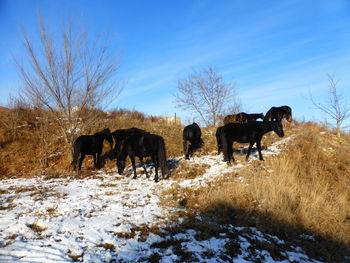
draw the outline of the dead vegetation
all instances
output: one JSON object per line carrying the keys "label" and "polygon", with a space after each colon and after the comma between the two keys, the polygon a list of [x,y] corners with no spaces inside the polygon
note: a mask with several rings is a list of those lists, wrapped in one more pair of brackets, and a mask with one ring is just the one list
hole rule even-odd
{"label": "dead vegetation", "polygon": [[[62,176],[68,176],[72,174],[71,167],[71,151],[64,146],[65,142],[59,131],[58,123],[53,118],[44,122],[40,116],[43,115],[42,111],[32,109],[26,106],[10,109],[2,108],[0,112],[2,119],[0,123],[0,178],[22,177],[25,178],[34,177],[39,174],[51,178],[56,178]],[[165,140],[167,152],[167,156],[179,156],[182,154],[181,137],[182,126],[177,123],[172,125],[162,121],[160,117],[147,116],[137,111],[119,110],[108,114],[104,113],[99,113],[100,119],[97,124],[93,129],[81,131],[81,134],[92,134],[108,126],[111,131],[133,127],[137,127],[162,136]],[[88,156],[84,161],[83,166],[84,171],[77,176],[84,177],[94,173],[93,168],[92,157]],[[115,160],[106,164],[105,169],[115,168]],[[110,151],[109,145],[105,143],[104,152]]]}
{"label": "dead vegetation", "polygon": [[33,223],[31,223],[27,225],[28,227],[38,234],[40,234],[48,228],[44,227],[39,224],[35,222]]}
{"label": "dead vegetation", "polygon": [[[211,219],[217,224],[228,224],[250,226],[255,226],[264,231],[284,238],[288,240],[307,244],[303,249],[309,250],[311,254],[316,254],[322,247],[322,259],[332,258],[335,253],[345,254],[343,247],[350,247],[350,157],[349,153],[350,137],[347,133],[338,137],[326,127],[316,123],[294,123],[285,123],[285,137],[295,134],[294,138],[288,143],[280,155],[267,157],[265,162],[255,161],[237,173],[227,173],[206,187],[198,189],[181,189],[175,185],[163,195],[167,197],[162,200],[162,205],[170,205],[179,206],[186,209],[185,213],[174,216],[174,220],[184,216],[192,218],[199,214]],[[20,126],[35,116],[28,113],[21,123],[16,119],[16,125],[8,126],[0,124],[0,178],[19,177],[27,178],[42,175],[48,180],[69,176],[73,180],[87,178],[98,178],[98,174],[92,169],[92,158],[87,158],[83,165],[83,171],[76,174],[69,170],[70,154],[59,148],[60,140],[57,136],[56,144],[50,145],[49,151],[55,155],[49,158],[47,167],[43,169],[40,164],[41,157],[38,151],[37,125]],[[178,124],[168,125],[154,117],[147,117],[141,113],[129,111],[113,112],[106,120],[104,125],[112,130],[136,127],[164,136],[167,149],[167,158],[182,157],[181,135],[183,126]],[[204,173],[210,167],[206,164],[187,163],[181,159],[173,168],[172,178],[177,180],[192,179]],[[195,156],[217,154],[215,135],[215,128],[202,128],[205,145]],[[113,233],[120,238],[132,238],[138,235],[140,240],[145,240],[149,232],[157,233],[159,230],[141,227],[128,233]],[[196,221],[196,228],[203,230],[201,238],[205,238],[219,231],[206,221],[201,225]],[[19,193],[32,191],[38,193],[38,198],[46,198],[45,189],[39,194],[38,189],[30,188],[0,190],[0,195],[4,195],[13,190]],[[271,132],[262,141],[263,148],[267,148],[279,138]],[[304,241],[298,237],[305,233],[313,237],[319,244]],[[39,234],[45,230],[34,223],[28,227]],[[115,168],[115,160],[106,164],[106,170]],[[235,153],[239,162],[244,162],[244,155]],[[51,124],[49,132],[55,137],[55,125]],[[5,206],[0,206],[1,210],[12,209],[11,202]],[[55,207],[46,210],[49,215],[56,214]],[[246,145],[234,144],[234,149],[240,150]],[[234,243],[227,248],[234,253],[236,244]],[[78,260],[83,255],[71,255],[72,260]],[[103,243],[102,246],[113,251],[113,247]],[[101,184],[101,187],[113,187],[113,184]],[[107,191],[106,195],[113,195],[113,191]],[[184,260],[192,255],[183,255]],[[104,127],[96,127],[97,131]],[[243,177],[243,181],[236,178]],[[187,228],[185,224],[180,228]],[[156,247],[164,244],[155,244]]]}
{"label": "dead vegetation", "polygon": [[[285,232],[287,229],[280,230],[281,224],[275,225],[270,225],[267,219],[276,220],[292,227],[293,231],[297,229],[310,232],[348,246],[350,245],[350,208],[349,204],[350,198],[350,156],[346,153],[350,146],[349,135],[344,135],[339,138],[334,134],[322,127],[313,123],[302,123],[292,129],[298,132],[297,136],[289,143],[281,154],[274,157],[270,157],[264,162],[257,161],[240,171],[240,175],[244,177],[244,181],[234,180],[237,174],[227,174],[209,187],[186,194],[188,210],[205,213],[218,206],[232,207],[243,211],[247,214],[253,214],[265,219],[254,223],[271,232]],[[222,212],[220,216],[222,220],[228,223],[233,221],[230,213]],[[286,231],[292,236],[296,234]],[[245,216],[242,220],[248,220]]]}

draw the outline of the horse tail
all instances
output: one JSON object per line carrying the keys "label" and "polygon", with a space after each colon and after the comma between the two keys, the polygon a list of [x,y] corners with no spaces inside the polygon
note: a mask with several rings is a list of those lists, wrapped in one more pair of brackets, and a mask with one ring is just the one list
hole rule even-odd
{"label": "horse tail", "polygon": [[162,137],[159,140],[158,147],[158,151],[157,153],[160,166],[162,173],[163,178],[166,176],[164,175],[169,175],[169,169],[167,164],[166,151],[164,140]]}
{"label": "horse tail", "polygon": [[217,128],[216,134],[215,134],[216,136],[216,138],[217,144],[218,153],[219,155],[222,150],[222,140],[221,136],[222,132],[222,127],[218,127],[220,128]]}

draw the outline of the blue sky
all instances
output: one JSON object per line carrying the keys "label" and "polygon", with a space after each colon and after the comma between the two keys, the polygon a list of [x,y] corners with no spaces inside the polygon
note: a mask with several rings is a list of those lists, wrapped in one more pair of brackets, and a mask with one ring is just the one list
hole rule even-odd
{"label": "blue sky", "polygon": [[5,105],[8,101],[9,94],[15,95],[21,84],[11,55],[22,56],[20,25],[24,25],[29,34],[37,34],[37,12],[40,11],[50,28],[59,29],[71,17],[85,26],[93,36],[107,31],[114,37],[113,48],[117,54],[121,54],[120,79],[127,83],[125,90],[113,106],[138,110],[151,115],[171,116],[176,112],[178,116],[192,120],[193,116],[176,108],[173,95],[176,91],[177,80],[186,76],[192,69],[210,65],[215,67],[224,77],[225,81],[234,83],[245,112],[265,112],[272,106],[288,105],[292,107],[294,117],[298,119],[325,121],[325,116],[313,109],[311,104],[306,98],[311,92],[317,101],[326,101],[328,85],[327,74],[332,74],[339,81],[338,88],[344,90],[349,96],[350,78],[350,1],[343,0],[325,1],[281,1],[204,1],[131,1],[121,1],[39,0],[0,0],[0,104]]}

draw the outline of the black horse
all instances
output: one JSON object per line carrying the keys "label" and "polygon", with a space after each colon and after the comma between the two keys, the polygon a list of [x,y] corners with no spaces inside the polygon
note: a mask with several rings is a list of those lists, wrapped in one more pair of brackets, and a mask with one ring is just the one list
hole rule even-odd
{"label": "black horse", "polygon": [[260,160],[264,160],[261,153],[261,140],[264,134],[268,132],[273,131],[280,137],[284,137],[283,127],[280,121],[276,121],[268,122],[262,121],[264,122],[255,122],[240,124],[242,123],[230,123],[222,127],[221,134],[221,138],[222,146],[224,157],[224,161],[228,162],[235,161],[233,157],[233,153],[232,146],[234,141],[241,143],[249,143],[248,151],[246,156],[246,160],[248,160],[252,147],[256,142]]}
{"label": "black horse", "polygon": [[219,155],[222,150],[222,142],[221,135],[223,126],[221,126],[217,128],[215,136],[216,136],[217,145],[218,153]]}
{"label": "black horse", "polygon": [[189,156],[193,154],[194,151],[202,147],[204,144],[203,140],[201,138],[201,130],[197,123],[194,122],[194,123],[185,127],[183,131],[183,152],[185,156],[185,159],[189,159]]}
{"label": "black horse", "polygon": [[141,134],[134,134],[128,137],[123,140],[117,141],[115,148],[116,149],[117,161],[118,173],[122,174],[125,168],[126,157],[129,156],[133,167],[134,173],[134,180],[137,176],[136,173],[135,156],[139,158],[148,178],[149,176],[143,162],[143,158],[150,156],[152,161],[155,166],[155,182],[158,182],[158,167],[162,168],[161,169],[163,178],[167,175],[169,175],[169,169],[167,165],[166,150],[164,140],[161,136],[153,134],[147,133]]}
{"label": "black horse", "polygon": [[84,159],[86,155],[93,155],[94,165],[95,168],[99,168],[101,165],[101,154],[103,147],[103,141],[106,139],[109,143],[112,149],[113,145],[113,140],[109,129],[107,128],[100,132],[96,133],[92,135],[82,135],[77,138],[74,143],[73,148],[73,158],[72,165],[74,170],[78,169],[81,170],[81,166]]}
{"label": "black horse", "polygon": [[282,121],[283,118],[290,122],[292,121],[292,109],[288,106],[281,106],[279,107],[271,107],[266,114],[264,118],[264,121]]}
{"label": "black horse", "polygon": [[124,140],[130,136],[140,134],[148,134],[150,133],[146,131],[138,128],[132,127],[133,128],[125,129],[118,129],[111,133],[113,140],[114,138],[115,143],[115,147],[111,150],[107,152],[103,155],[101,157],[101,165],[104,166],[107,161],[110,161],[116,159],[117,155],[117,151],[116,146],[117,148],[117,143],[123,140]]}

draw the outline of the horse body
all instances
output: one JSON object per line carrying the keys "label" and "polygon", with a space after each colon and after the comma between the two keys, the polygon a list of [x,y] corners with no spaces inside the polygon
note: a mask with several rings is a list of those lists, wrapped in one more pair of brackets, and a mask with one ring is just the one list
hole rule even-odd
{"label": "horse body", "polygon": [[260,118],[263,119],[264,117],[265,116],[261,113],[258,114],[258,113],[249,114],[244,112],[239,112],[241,113],[233,114],[225,116],[224,120],[224,124],[233,123],[245,123],[255,121]]}
{"label": "horse body", "polygon": [[118,141],[116,145],[117,157],[117,161],[118,173],[122,174],[125,168],[125,161],[127,156],[129,156],[133,167],[134,173],[134,179],[136,179],[136,173],[135,156],[139,158],[147,176],[149,177],[143,162],[143,157],[150,157],[155,166],[155,182],[158,182],[158,167],[160,167],[162,172],[162,176],[164,177],[169,174],[169,170],[166,161],[166,152],[164,140],[161,136],[153,134],[147,133],[141,134],[134,134],[121,141]]}
{"label": "horse body", "polygon": [[248,160],[252,147],[256,142],[260,160],[264,160],[261,153],[261,140],[263,135],[273,130],[278,136],[283,137],[284,135],[282,123],[278,121],[274,121],[272,122],[261,122],[243,123],[245,124],[237,123],[230,123],[222,127],[221,132],[221,140],[224,157],[224,161],[230,163],[232,159],[234,162],[232,146],[234,141],[241,143],[249,143],[248,151],[246,156],[246,160]]}
{"label": "horse body", "polygon": [[103,141],[106,139],[109,143],[112,149],[113,144],[113,140],[110,133],[110,130],[107,128],[100,132],[96,133],[92,135],[82,135],[77,138],[74,143],[73,148],[73,159],[72,163],[74,170],[78,169],[81,170],[82,163],[86,155],[92,155],[94,162],[94,168],[98,168],[100,164],[101,155],[103,147]]}
{"label": "horse body", "polygon": [[133,128],[126,129],[122,129],[116,130],[113,132],[111,134],[113,138],[116,142],[120,140],[123,140],[132,135],[137,134],[142,134],[149,133],[146,131],[138,128],[132,127]]}
{"label": "horse body", "polygon": [[185,127],[183,131],[183,152],[185,156],[185,159],[189,159],[189,156],[196,150],[202,147],[204,144],[203,140],[201,138],[201,130],[197,123],[194,122],[194,123]]}
{"label": "horse body", "polygon": [[275,107],[271,107],[266,114],[264,118],[264,121],[282,121],[283,118],[290,122],[292,121],[292,109],[288,106],[284,105],[286,106]]}

